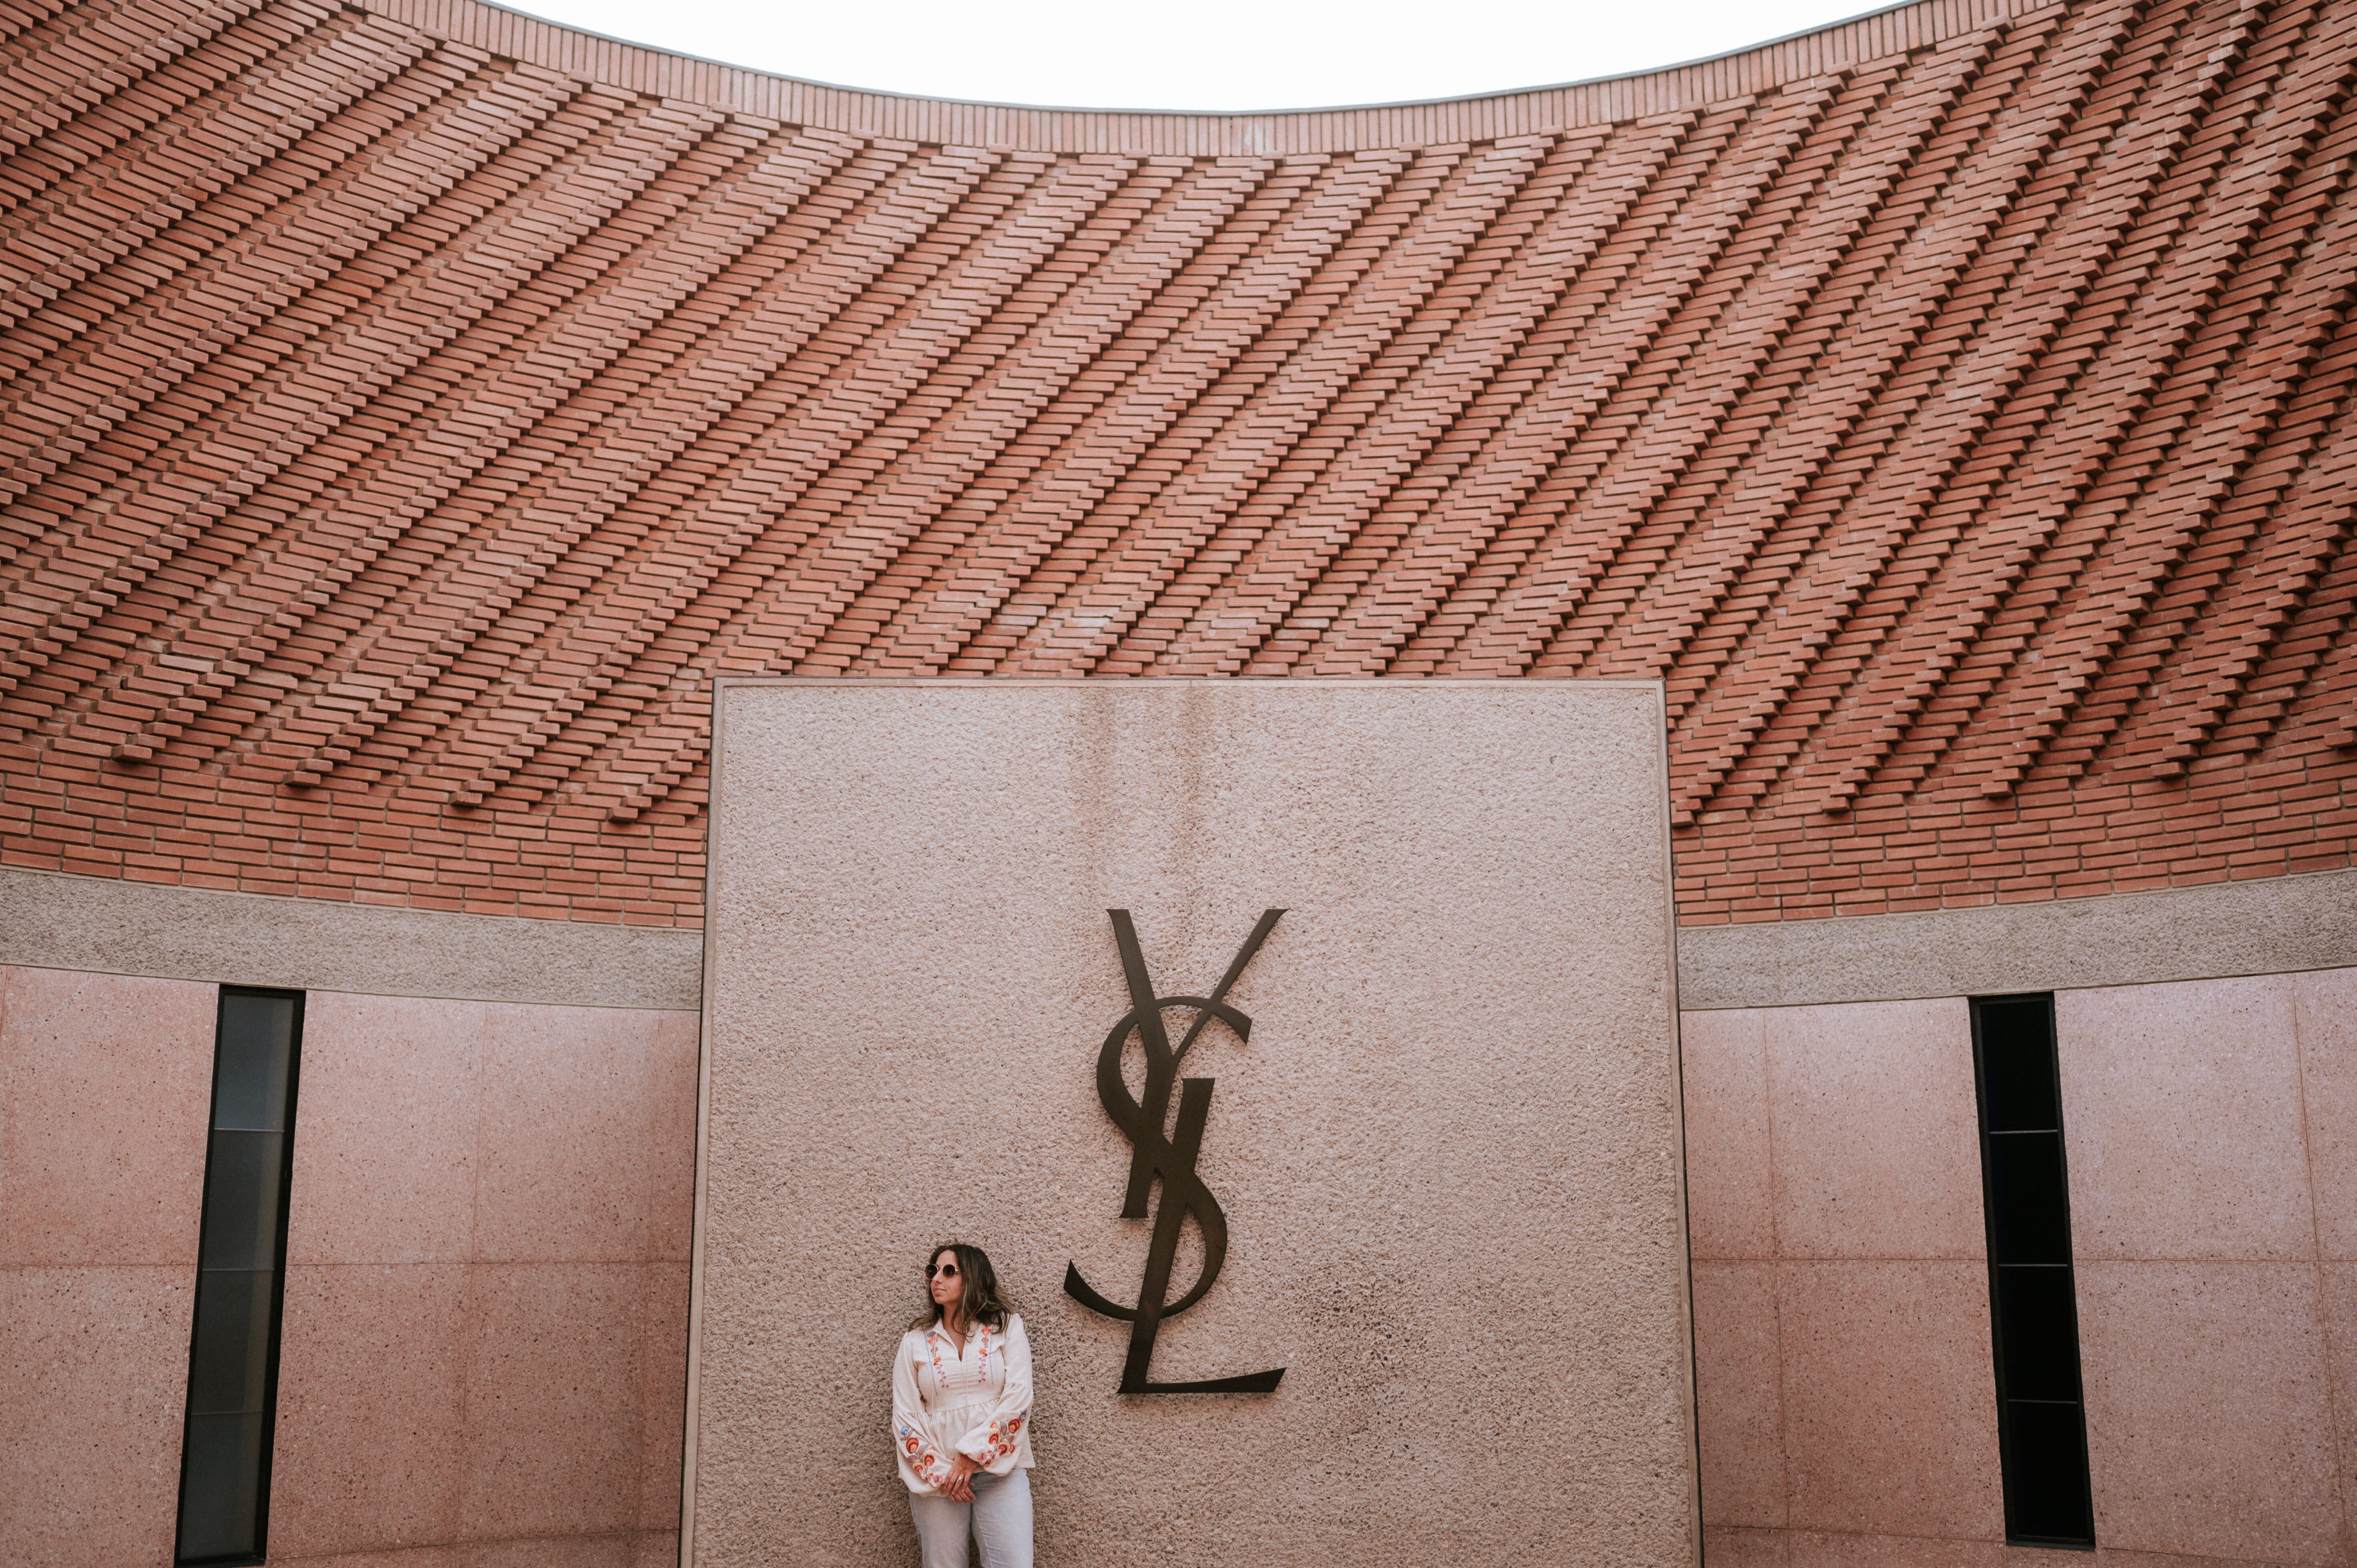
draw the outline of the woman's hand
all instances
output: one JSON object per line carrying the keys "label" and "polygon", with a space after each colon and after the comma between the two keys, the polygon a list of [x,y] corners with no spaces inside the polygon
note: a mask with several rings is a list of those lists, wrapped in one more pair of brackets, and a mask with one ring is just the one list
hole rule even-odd
{"label": "woman's hand", "polygon": [[941,1494],[954,1501],[972,1503],[974,1498],[970,1477],[980,1467],[975,1460],[961,1452],[952,1461],[949,1477],[940,1487]]}

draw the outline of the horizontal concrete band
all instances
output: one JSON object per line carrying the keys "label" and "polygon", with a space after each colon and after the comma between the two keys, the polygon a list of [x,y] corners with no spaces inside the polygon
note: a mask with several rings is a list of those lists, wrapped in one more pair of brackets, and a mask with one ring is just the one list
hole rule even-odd
{"label": "horizontal concrete band", "polygon": [[[442,913],[154,886],[0,867],[0,963],[362,993],[691,1010],[699,1005],[703,940],[697,931]],[[2357,869],[2175,890],[1932,912],[1679,929],[1680,1007],[1689,1011],[2072,989],[2357,966]]]}
{"label": "horizontal concrete band", "polygon": [[667,51],[558,25],[479,0],[346,0],[351,5],[463,45],[589,81],[760,118],[865,137],[1026,151],[1203,156],[1275,156],[1481,142],[1698,109],[1903,55],[2045,8],[2050,0],[1916,0],[1714,58],[1613,78],[1431,102],[1246,113],[1078,109],[932,99],[813,82]]}
{"label": "horizontal concrete band", "polygon": [[1680,1006],[1684,1011],[1994,994],[2288,972],[2357,965],[2357,869],[2178,889],[1931,912],[1681,929],[1678,940]]}
{"label": "horizontal concrete band", "polygon": [[702,940],[700,931],[438,912],[156,886],[15,868],[0,868],[0,963],[229,983],[386,995],[692,1011],[700,1005]]}

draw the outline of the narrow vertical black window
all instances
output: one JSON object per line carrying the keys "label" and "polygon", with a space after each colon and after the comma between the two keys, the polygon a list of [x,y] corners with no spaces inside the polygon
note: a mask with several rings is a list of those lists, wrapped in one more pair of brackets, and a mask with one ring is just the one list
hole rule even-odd
{"label": "narrow vertical black window", "polygon": [[2061,1095],[2051,995],[1976,998],[1972,1004],[1980,1112],[2004,1498],[2008,1541],[2025,1545],[2090,1548],[2094,1544],[2083,1412]]}
{"label": "narrow vertical black window", "polygon": [[175,1559],[181,1564],[259,1563],[264,1560],[293,1134],[303,1005],[302,993],[227,988],[221,992]]}

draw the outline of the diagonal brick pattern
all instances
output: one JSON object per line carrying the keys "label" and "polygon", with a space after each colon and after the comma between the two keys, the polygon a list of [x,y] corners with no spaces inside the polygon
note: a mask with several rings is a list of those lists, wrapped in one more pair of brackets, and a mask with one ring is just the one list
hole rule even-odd
{"label": "diagonal brick pattern", "polygon": [[700,919],[709,680],[716,674],[1644,676],[1667,682],[1682,919],[1705,924],[2049,898],[2346,866],[2357,822],[2357,3],[1931,0],[1720,61],[1602,84],[1383,110],[1218,117],[1027,111],[845,93],[605,42],[463,0],[0,0],[0,861],[142,880],[490,913],[693,926]]}

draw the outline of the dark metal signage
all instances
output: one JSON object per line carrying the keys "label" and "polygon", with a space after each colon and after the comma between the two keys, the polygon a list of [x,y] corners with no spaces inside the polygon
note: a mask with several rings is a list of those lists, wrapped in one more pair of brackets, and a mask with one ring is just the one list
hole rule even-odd
{"label": "dark metal signage", "polygon": [[[1092,1311],[1133,1324],[1120,1392],[1271,1392],[1286,1369],[1219,1379],[1180,1382],[1152,1382],[1149,1372],[1158,1324],[1192,1307],[1211,1287],[1223,1263],[1228,1240],[1224,1213],[1195,1170],[1215,1080],[1210,1077],[1183,1079],[1174,1135],[1164,1135],[1175,1073],[1186,1054],[1213,1017],[1226,1024],[1242,1042],[1248,1040],[1253,1020],[1223,1000],[1285,911],[1265,910],[1210,996],[1157,996],[1128,910],[1110,909],[1132,1005],[1107,1035],[1097,1061],[1099,1096],[1108,1114],[1135,1146],[1122,1218],[1146,1219],[1150,1187],[1159,1176],[1161,1190],[1136,1308],[1119,1307],[1088,1285],[1075,1266],[1068,1263],[1065,1292]],[[1165,1303],[1183,1218],[1192,1212],[1205,1245],[1202,1270],[1194,1285],[1175,1303]],[[1122,1073],[1122,1056],[1133,1032],[1145,1048],[1146,1074],[1143,1099],[1132,1099]],[[1191,1009],[1195,1016],[1174,1051],[1162,1015],[1170,1008]]]}

